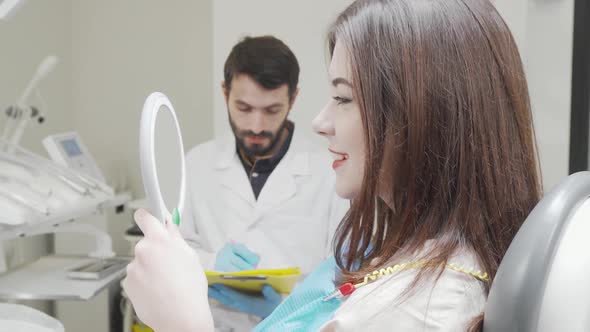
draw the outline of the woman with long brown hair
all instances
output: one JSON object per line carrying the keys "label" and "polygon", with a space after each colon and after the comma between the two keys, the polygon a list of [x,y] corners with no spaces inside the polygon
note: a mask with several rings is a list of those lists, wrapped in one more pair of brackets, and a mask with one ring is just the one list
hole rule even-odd
{"label": "woman with long brown hair", "polygon": [[[314,121],[314,130],[327,138],[334,160],[337,194],[351,200],[351,209],[339,226],[334,241],[334,259],[321,266],[259,326],[259,330],[288,329],[352,330],[453,331],[479,328],[488,290],[502,258],[518,229],[538,200],[541,193],[527,84],[516,44],[506,24],[488,0],[357,0],[340,15],[329,30],[330,74],[333,98]],[[139,278],[141,267],[130,267],[128,279]],[[328,297],[332,289],[346,285],[334,293],[339,299]],[[300,303],[316,303],[305,311]]]}

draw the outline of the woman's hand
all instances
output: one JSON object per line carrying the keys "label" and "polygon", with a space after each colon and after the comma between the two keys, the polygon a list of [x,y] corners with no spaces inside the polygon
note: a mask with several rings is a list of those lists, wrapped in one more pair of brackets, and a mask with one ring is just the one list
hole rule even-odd
{"label": "woman's hand", "polygon": [[144,234],[144,238],[138,242],[135,248],[135,259],[127,266],[127,275],[123,283],[123,288],[131,301],[138,316],[143,322],[157,332],[180,332],[213,331],[213,322],[207,298],[207,281],[198,256],[194,250],[188,246],[180,234],[177,227],[171,222],[167,222],[165,226],[154,217],[144,210],[138,210],[134,216],[136,222]]}

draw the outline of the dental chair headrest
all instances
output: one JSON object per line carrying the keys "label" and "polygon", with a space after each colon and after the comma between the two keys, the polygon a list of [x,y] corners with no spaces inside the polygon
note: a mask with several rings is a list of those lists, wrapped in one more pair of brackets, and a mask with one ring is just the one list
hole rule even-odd
{"label": "dental chair headrest", "polygon": [[590,172],[580,172],[567,177],[540,201],[530,214],[515,237],[501,263],[491,287],[484,318],[484,332],[500,332],[590,331],[590,200]]}

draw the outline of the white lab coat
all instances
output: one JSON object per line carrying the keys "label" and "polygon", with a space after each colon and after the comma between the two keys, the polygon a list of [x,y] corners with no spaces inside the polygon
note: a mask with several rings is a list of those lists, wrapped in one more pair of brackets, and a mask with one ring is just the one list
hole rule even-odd
{"label": "white lab coat", "polygon": [[[256,200],[246,172],[237,154],[233,134],[196,146],[186,156],[187,182],[187,196],[181,224],[181,232],[189,244],[197,250],[205,269],[213,269],[216,253],[229,241],[241,242],[261,257],[259,268],[274,268],[299,267],[305,276],[331,252],[331,243],[334,230],[348,209],[349,203],[336,195],[334,189],[334,176],[328,151],[313,145],[299,136],[296,129],[289,149],[267,180]],[[222,317],[227,326],[237,331],[248,331],[258,322],[242,314],[213,308],[214,318]]]}
{"label": "white lab coat", "polygon": [[[404,292],[410,286],[417,276],[418,270],[414,269],[408,269],[388,276],[360,288],[347,298],[329,321],[320,328],[320,332],[377,331],[424,332],[458,332],[465,331],[471,322],[484,311],[487,296],[482,282],[469,275],[449,269],[445,269],[439,279],[433,277],[425,278],[413,292],[404,296]],[[467,269],[481,270],[474,252],[466,249],[459,249],[456,254],[452,256],[448,262]],[[415,258],[397,259],[398,263],[413,261]],[[432,245],[430,240],[426,246]]]}

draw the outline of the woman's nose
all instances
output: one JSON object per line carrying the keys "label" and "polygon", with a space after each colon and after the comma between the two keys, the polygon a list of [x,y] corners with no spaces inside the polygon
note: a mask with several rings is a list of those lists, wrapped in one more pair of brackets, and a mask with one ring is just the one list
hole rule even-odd
{"label": "woman's nose", "polygon": [[312,121],[312,127],[314,131],[318,134],[322,136],[334,136],[334,127],[332,119],[330,113],[329,104],[324,107]]}

